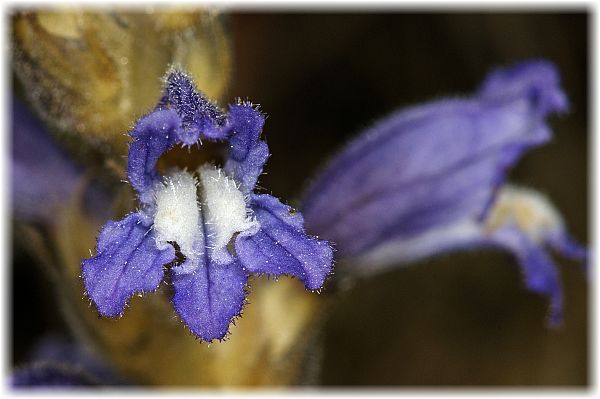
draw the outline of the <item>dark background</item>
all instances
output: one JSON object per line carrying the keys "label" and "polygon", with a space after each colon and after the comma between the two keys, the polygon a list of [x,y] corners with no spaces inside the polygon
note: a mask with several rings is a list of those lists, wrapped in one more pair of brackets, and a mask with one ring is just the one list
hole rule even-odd
{"label": "dark background", "polygon": [[[547,194],[561,211],[572,233],[580,242],[588,243],[588,15],[584,11],[564,13],[510,13],[506,12],[421,14],[399,12],[373,13],[303,13],[255,12],[233,13],[228,22],[233,45],[234,67],[228,100],[241,96],[260,104],[268,116],[265,132],[272,154],[260,183],[281,198],[296,198],[310,177],[335,150],[371,123],[397,108],[449,95],[471,93],[491,68],[531,57],[549,59],[558,65],[571,105],[571,114],[550,120],[556,136],[551,144],[527,154],[510,175],[511,181],[534,187]],[[518,266],[508,254],[497,252],[477,252],[448,255],[382,274],[351,289],[335,307],[326,327],[322,381],[326,385],[588,385],[588,285],[577,264],[560,260],[566,298],[564,327],[552,332],[545,327],[546,299],[525,290]],[[32,274],[31,268],[15,267],[13,277],[13,362],[23,361],[32,343],[46,331],[63,328],[43,275]],[[16,262],[33,262],[16,246],[14,257]]]}

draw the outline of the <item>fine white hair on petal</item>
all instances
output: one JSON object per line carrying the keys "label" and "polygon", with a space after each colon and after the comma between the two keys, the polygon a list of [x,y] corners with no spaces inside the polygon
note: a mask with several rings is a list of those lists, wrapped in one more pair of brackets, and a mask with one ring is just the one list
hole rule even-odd
{"label": "fine white hair on petal", "polygon": [[542,243],[552,233],[563,229],[563,221],[559,213],[543,194],[531,189],[507,184],[501,188],[489,215],[486,219],[486,229],[493,231],[508,223],[513,223],[536,243]]}
{"label": "fine white hair on petal", "polygon": [[213,250],[215,254],[223,251],[228,244],[232,237],[235,233],[258,229],[258,222],[252,218],[250,210],[246,207],[246,199],[234,180],[226,175],[222,170],[208,163],[201,166],[198,170],[202,189],[201,197],[205,206],[204,211],[206,222],[210,227],[215,236],[212,244],[214,245]]}
{"label": "fine white hair on petal", "polygon": [[154,227],[156,231],[158,247],[164,246],[167,241],[175,241],[179,246],[182,254],[189,258],[195,258],[194,245],[202,236],[200,208],[197,199],[197,182],[194,176],[185,171],[174,171],[166,176],[163,183],[158,184],[155,190],[156,208],[154,219]]}

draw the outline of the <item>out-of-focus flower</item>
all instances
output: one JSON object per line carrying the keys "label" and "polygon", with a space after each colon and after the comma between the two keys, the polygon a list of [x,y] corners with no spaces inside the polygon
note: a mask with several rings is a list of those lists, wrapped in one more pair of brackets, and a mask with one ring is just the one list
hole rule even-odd
{"label": "out-of-focus flower", "polygon": [[15,217],[20,220],[31,222],[49,224],[55,223],[57,211],[66,205],[81,187],[85,208],[99,217],[107,216],[110,200],[106,187],[96,183],[85,182],[84,169],[81,165],[68,156],[35,116],[29,111],[24,103],[14,96],[12,102],[11,185],[12,207]]}
{"label": "out-of-focus flower", "polygon": [[82,346],[67,342],[63,339],[53,336],[46,336],[36,346],[28,363],[14,370],[10,378],[10,384],[16,388],[53,388],[83,386],[112,385],[122,385],[128,383],[111,366]]}
{"label": "out-of-focus flower", "polygon": [[[155,290],[163,279],[165,264],[173,263],[169,271],[173,287],[173,304],[178,314],[195,335],[206,341],[225,338],[231,320],[240,314],[244,303],[248,274],[291,275],[300,279],[308,289],[318,290],[331,270],[332,251],[328,243],[309,236],[304,232],[302,216],[270,195],[253,193],[254,187],[269,154],[267,145],[260,137],[265,117],[249,103],[241,102],[231,105],[226,114],[199,93],[186,75],[175,70],[168,74],[164,96],[155,111],[140,119],[130,134],[134,139],[129,148],[128,179],[138,195],[140,208],[119,221],[109,221],[98,236],[97,255],[82,262],[84,284],[88,295],[96,305],[101,315],[113,317],[121,315],[131,295]],[[224,142],[228,147],[228,153],[222,168],[209,163],[201,166],[195,173],[173,169],[161,177],[156,165],[160,157],[176,145],[191,146],[201,140]],[[184,260],[176,260],[177,249]]]}
{"label": "out-of-focus flower", "polygon": [[376,124],[342,150],[313,182],[304,196],[302,209],[308,230],[336,243],[339,257],[350,263],[337,274],[367,275],[386,268],[452,250],[499,246],[509,251],[520,261],[528,289],[550,296],[550,324],[560,323],[562,313],[562,294],[558,271],[545,250],[548,245],[565,256],[580,260],[586,260],[586,250],[572,241],[559,214],[548,201],[534,191],[504,184],[506,171],[528,150],[549,141],[551,134],[545,119],[549,113],[567,111],[567,100],[560,87],[558,74],[553,65],[543,61],[530,61],[493,72],[473,97],[441,100],[395,113]]}
{"label": "out-of-focus flower", "polygon": [[17,218],[36,222],[51,221],[57,207],[71,196],[76,186],[80,172],[75,164],[58,146],[47,133],[39,121],[30,113],[19,99],[13,97],[12,104],[12,147],[11,156],[12,160],[11,177],[12,188],[11,190],[14,213]]}
{"label": "out-of-focus flower", "polygon": [[10,379],[10,385],[16,388],[39,388],[89,386],[100,385],[97,381],[83,370],[72,366],[63,364],[40,362],[42,363],[35,363],[19,369],[14,372]]}

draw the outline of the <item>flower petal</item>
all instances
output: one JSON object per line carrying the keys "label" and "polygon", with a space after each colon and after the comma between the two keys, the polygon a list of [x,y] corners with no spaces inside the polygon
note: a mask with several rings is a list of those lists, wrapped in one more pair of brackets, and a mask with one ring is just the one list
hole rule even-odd
{"label": "flower petal", "polygon": [[569,259],[582,262],[587,268],[589,259],[589,252],[587,248],[574,240],[563,228],[548,237],[547,241],[554,250],[563,256]]}
{"label": "flower petal", "polygon": [[100,314],[104,316],[114,317],[122,314],[127,301],[134,293],[152,291],[156,289],[163,277],[163,266],[175,259],[175,249],[169,244],[163,249],[158,249],[153,235],[144,215],[140,213],[132,213],[120,221],[109,221],[102,230],[98,238],[97,247],[97,255],[82,262],[82,275],[86,291],[89,296],[96,305]]}
{"label": "flower petal", "polygon": [[153,201],[153,188],[161,180],[156,165],[162,154],[175,145],[179,137],[178,132],[180,128],[181,120],[175,111],[166,109],[155,111],[141,118],[130,134],[134,139],[129,148],[128,163],[128,178],[131,185],[138,193],[140,202],[150,205]]}
{"label": "flower petal", "polygon": [[552,63],[542,60],[522,62],[510,67],[496,69],[486,78],[479,91],[480,97],[492,100],[504,101],[511,98],[529,97],[539,113],[544,114],[550,112],[566,112],[568,108],[568,101],[565,94],[560,90],[556,90],[560,85],[560,79],[558,71]]}
{"label": "flower petal", "polygon": [[[493,86],[502,91],[504,86],[489,85],[482,96],[475,96],[470,99],[455,99],[439,101],[398,112],[378,123],[343,150],[315,180],[303,199],[303,211],[308,229],[335,243],[341,257],[360,255],[381,244],[402,237],[406,239],[422,234],[431,229],[470,217],[483,217],[494,198],[494,190],[503,182],[506,170],[528,149],[546,142],[551,137],[544,118],[548,112],[561,108],[545,97],[560,97],[562,93],[556,79],[544,79],[545,73],[532,83],[530,78],[538,71],[547,69],[548,64],[520,64],[503,76],[506,86],[517,80],[519,90],[513,90],[512,95],[494,95]],[[550,104],[540,108],[539,103]]]}
{"label": "flower petal", "polygon": [[[171,270],[174,291],[173,304],[175,309],[194,335],[208,342],[214,339],[224,339],[229,329],[229,325],[233,318],[240,315],[245,299],[245,290],[247,275],[238,262],[234,260],[227,264],[216,264],[206,257],[199,259],[189,259],[182,265]],[[194,261],[198,264],[191,265]]]}
{"label": "flower petal", "polygon": [[329,243],[307,235],[303,227],[303,218],[299,213],[293,214],[291,208],[283,204],[275,197],[268,195],[252,195],[250,205],[261,228],[255,235],[240,234],[236,240],[236,252],[240,261],[246,270],[250,272],[277,276],[285,274],[294,276],[300,279],[308,289],[317,289],[322,287],[325,279],[331,272],[333,255]]}
{"label": "flower petal", "polygon": [[184,144],[191,145],[196,143],[200,138],[217,139],[221,139],[225,138],[227,132],[222,128],[225,122],[225,116],[221,110],[200,92],[196,88],[190,77],[181,71],[177,70],[172,70],[166,78],[165,95],[162,100],[163,106],[170,105],[178,114],[182,120],[182,128],[179,132],[179,138]]}
{"label": "flower petal", "polygon": [[541,245],[535,243],[525,234],[517,228],[508,226],[495,232],[492,237],[492,242],[496,243],[511,252],[518,260],[520,264],[524,275],[527,288],[532,291],[548,296],[550,299],[550,304],[549,323],[552,328],[559,325],[562,320],[563,314],[563,294],[558,271],[556,266]]}
{"label": "flower petal", "polygon": [[263,114],[254,108],[248,103],[241,103],[230,106],[228,116],[228,130],[232,133],[229,141],[230,147],[229,156],[225,164],[224,169],[228,175],[232,177],[241,184],[240,188],[244,193],[248,193],[252,191],[263,169],[263,167],[269,155],[268,145],[259,138],[263,128],[265,119]]}

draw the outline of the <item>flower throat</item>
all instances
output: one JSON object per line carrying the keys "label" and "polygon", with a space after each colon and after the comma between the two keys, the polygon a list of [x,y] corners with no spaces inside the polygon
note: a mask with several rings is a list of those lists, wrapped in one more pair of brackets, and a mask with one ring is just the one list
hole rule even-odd
{"label": "flower throat", "polygon": [[[252,217],[251,212],[246,205],[246,199],[232,178],[228,177],[221,169],[207,163],[196,169],[198,179],[194,174],[179,170],[171,171],[155,189],[156,205],[156,212],[154,216],[154,225],[157,235],[157,243],[162,246],[173,240],[179,245],[182,254],[188,258],[195,258],[203,254],[205,240],[216,259],[225,261],[228,257],[227,246],[234,234],[258,227],[258,223]],[[206,228],[202,229],[203,221]]]}

